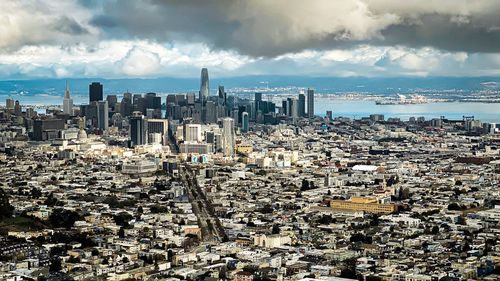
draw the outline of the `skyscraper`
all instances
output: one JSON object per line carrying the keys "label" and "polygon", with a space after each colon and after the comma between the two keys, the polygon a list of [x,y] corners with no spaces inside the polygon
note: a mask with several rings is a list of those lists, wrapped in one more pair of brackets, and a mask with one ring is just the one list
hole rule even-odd
{"label": "skyscraper", "polygon": [[14,110],[14,114],[17,116],[21,116],[22,112],[22,110],[19,100],[17,100],[15,101]]}
{"label": "skyscraper", "polygon": [[302,93],[300,93],[298,99],[298,116],[301,117],[306,117],[306,102],[305,95]]}
{"label": "skyscraper", "polygon": [[66,88],[64,97],[63,102],[63,112],[66,114],[71,115],[69,116],[73,115],[73,101],[70,96],[69,91],[68,83],[66,80]]}
{"label": "skyscraper", "polygon": [[203,104],[207,101],[209,94],[209,79],[208,72],[207,68],[202,68],[201,73],[201,81],[199,97],[201,103]]}
{"label": "skyscraper", "polygon": [[202,134],[201,125],[199,124],[185,124],[184,127],[184,141],[187,142],[201,142],[202,140]]}
{"label": "skyscraper", "polygon": [[15,102],[14,99],[8,98],[6,100],[6,108],[10,110],[14,109]]}
{"label": "skyscraper", "polygon": [[110,108],[115,109],[115,105],[117,104],[118,100],[116,95],[107,95],[106,99],[108,102],[109,109]]}
{"label": "skyscraper", "polygon": [[309,118],[313,118],[314,116],[314,90],[312,89],[308,89],[307,92],[307,114]]}
{"label": "skyscraper", "polygon": [[329,120],[333,120],[333,112],[331,111],[326,111],[326,116]]}
{"label": "skyscraper", "polygon": [[241,124],[242,122],[242,127],[241,127],[243,132],[248,132],[249,128],[249,116],[248,112],[243,112],[242,115],[242,120]]}
{"label": "skyscraper", "polygon": [[97,122],[98,126],[97,127],[102,130],[107,130],[108,128],[109,122],[109,118],[108,101],[106,100],[104,101],[99,101],[97,107]]}
{"label": "skyscraper", "polygon": [[258,92],[255,93],[254,104],[254,111],[255,109],[254,115],[254,119],[257,119],[258,112],[261,108],[260,109],[260,104],[262,101],[262,93]]}
{"label": "skyscraper", "polygon": [[223,153],[225,157],[232,157],[234,154],[235,141],[234,120],[233,118],[224,118],[223,121],[222,143],[223,147]]}
{"label": "skyscraper", "polygon": [[210,123],[216,123],[217,119],[217,106],[215,102],[211,101],[207,101],[206,103],[205,110],[205,122]]}
{"label": "skyscraper", "polygon": [[101,83],[97,82],[94,82],[89,85],[89,102],[98,101],[102,101],[103,99],[103,86]]}
{"label": "skyscraper", "polygon": [[282,100],[282,114],[287,115],[288,115],[288,105],[287,100]]}
{"label": "skyscraper", "polygon": [[299,103],[297,99],[296,98],[292,98],[288,101],[290,102],[290,107],[289,105],[290,111],[290,115],[292,118],[296,118],[299,117]]}
{"label": "skyscraper", "polygon": [[55,139],[59,137],[60,131],[64,129],[64,120],[60,119],[38,119],[33,121],[33,129],[32,140],[38,141],[42,141]]}
{"label": "skyscraper", "polygon": [[129,125],[130,129],[129,131],[130,143],[130,147],[133,147],[138,145],[142,145],[146,144],[146,134],[144,117],[141,112],[134,112],[132,116],[129,119]]}
{"label": "skyscraper", "polygon": [[218,104],[223,105],[225,104],[225,91],[224,86],[220,85],[218,87]]}
{"label": "skyscraper", "polygon": [[153,137],[152,135],[157,134],[161,136],[161,143],[165,145],[167,144],[168,132],[168,120],[164,119],[147,119],[146,121],[145,119],[146,124],[145,126],[147,131],[148,141],[148,143],[154,143],[154,141],[152,141]]}

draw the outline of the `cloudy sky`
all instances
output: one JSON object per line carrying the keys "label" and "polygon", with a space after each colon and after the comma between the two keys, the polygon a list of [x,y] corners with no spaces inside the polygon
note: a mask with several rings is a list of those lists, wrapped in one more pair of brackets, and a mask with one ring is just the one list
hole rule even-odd
{"label": "cloudy sky", "polygon": [[324,76],[500,76],[500,6],[497,0],[442,0],[438,1],[364,0],[146,0],[60,0],[0,0],[0,79],[83,77],[197,77],[201,67],[208,67],[211,75],[222,76],[234,76],[268,74]]}

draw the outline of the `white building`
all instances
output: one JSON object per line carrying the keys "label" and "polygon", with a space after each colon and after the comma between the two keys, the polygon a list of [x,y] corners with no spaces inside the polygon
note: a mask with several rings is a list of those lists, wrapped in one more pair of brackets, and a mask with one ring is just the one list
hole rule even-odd
{"label": "white building", "polygon": [[64,97],[63,102],[63,112],[71,116],[73,115],[73,99],[71,99],[69,92],[68,83],[66,80],[66,88]]}

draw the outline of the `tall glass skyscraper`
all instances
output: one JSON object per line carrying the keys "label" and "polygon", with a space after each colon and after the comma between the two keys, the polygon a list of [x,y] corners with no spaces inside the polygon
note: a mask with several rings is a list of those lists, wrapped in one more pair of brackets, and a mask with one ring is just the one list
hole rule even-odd
{"label": "tall glass skyscraper", "polygon": [[301,117],[306,117],[305,108],[306,110],[306,99],[304,94],[300,93],[299,95],[298,102],[298,116]]}
{"label": "tall glass skyscraper", "polygon": [[100,101],[104,100],[103,99],[103,86],[102,84],[97,82],[94,82],[89,85],[89,102]]}
{"label": "tall glass skyscraper", "polygon": [[97,113],[98,128],[102,130],[108,130],[109,120],[108,101],[106,100],[104,101],[99,101],[97,104],[97,109],[98,115]]}
{"label": "tall glass skyscraper", "polygon": [[201,82],[199,96],[200,102],[203,104],[205,104],[208,99],[209,93],[209,82],[208,69],[206,68],[202,68],[201,73]]}
{"label": "tall glass skyscraper", "polygon": [[314,116],[314,90],[312,89],[308,89],[307,92],[307,114],[309,118],[313,118]]}
{"label": "tall glass skyscraper", "polygon": [[243,132],[248,132],[249,130],[249,116],[248,112],[244,112],[243,111],[242,116],[241,120],[242,118],[241,124],[242,122],[242,127],[241,127]]}
{"label": "tall glass skyscraper", "polygon": [[133,147],[137,145],[142,145],[146,144],[146,137],[145,122],[144,117],[141,112],[134,112],[132,117],[130,117],[129,122],[130,129],[129,133],[130,141],[130,146]]}

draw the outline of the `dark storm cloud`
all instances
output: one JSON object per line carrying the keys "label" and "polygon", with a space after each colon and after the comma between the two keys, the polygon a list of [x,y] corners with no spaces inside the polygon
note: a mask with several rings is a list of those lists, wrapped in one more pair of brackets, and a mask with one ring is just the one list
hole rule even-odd
{"label": "dark storm cloud", "polygon": [[140,1],[124,0],[105,2],[93,19],[92,24],[104,30],[109,37],[124,37],[128,36],[152,39],[160,41],[181,40],[200,40],[218,49],[233,49],[243,54],[254,56],[267,56],[271,57],[290,52],[296,52],[305,49],[321,49],[345,47],[363,43],[381,45],[403,45],[412,47],[429,46],[452,51],[483,52],[496,52],[500,50],[500,10],[494,1],[445,1],[433,3],[425,1],[413,1],[406,4],[389,0],[342,1],[328,0],[276,0],[272,1],[260,0],[196,0],[192,1],[176,0],[167,1],[155,0]]}
{"label": "dark storm cloud", "polygon": [[453,22],[450,16],[432,15],[422,15],[418,24],[399,24],[390,26],[381,32],[384,38],[383,40],[374,40],[372,43],[382,45],[405,45],[411,47],[418,47],[431,46],[440,49],[451,51],[480,52],[496,52],[500,51],[500,29],[474,23],[467,23]]}

